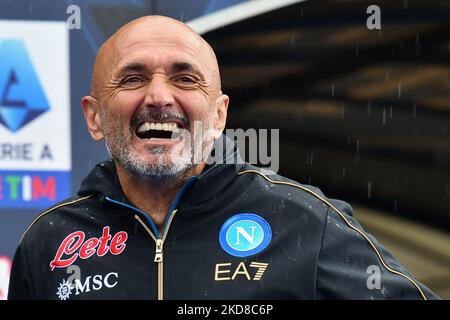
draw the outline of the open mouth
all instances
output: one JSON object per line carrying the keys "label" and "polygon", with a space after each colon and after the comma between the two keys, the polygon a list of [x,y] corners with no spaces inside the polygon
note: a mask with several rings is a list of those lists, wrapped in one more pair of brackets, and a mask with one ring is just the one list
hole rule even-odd
{"label": "open mouth", "polygon": [[154,138],[155,139],[160,139],[175,140],[180,136],[181,132],[179,124],[175,122],[143,122],[137,126],[136,131],[137,138],[149,140]]}

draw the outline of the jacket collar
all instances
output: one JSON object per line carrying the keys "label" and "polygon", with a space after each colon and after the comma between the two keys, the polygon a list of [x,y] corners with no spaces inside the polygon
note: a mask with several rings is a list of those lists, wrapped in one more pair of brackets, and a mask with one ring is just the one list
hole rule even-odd
{"label": "jacket collar", "polygon": [[[213,151],[222,153],[224,162],[207,165],[204,170],[191,185],[182,198],[180,203],[185,207],[193,207],[203,204],[207,202],[225,189],[231,182],[244,164],[239,155],[239,151],[234,141],[223,134],[214,144]],[[126,197],[121,188],[113,159],[109,159],[98,164],[95,167],[82,182],[77,195],[84,196],[90,194],[99,194],[102,200],[107,197],[123,202],[128,202]],[[208,164],[212,158],[211,155]]]}

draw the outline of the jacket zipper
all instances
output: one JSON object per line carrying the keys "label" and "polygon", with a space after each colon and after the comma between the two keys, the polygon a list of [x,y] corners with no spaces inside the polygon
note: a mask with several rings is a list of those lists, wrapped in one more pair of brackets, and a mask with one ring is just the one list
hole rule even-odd
{"label": "jacket zipper", "polygon": [[154,261],[157,265],[157,287],[158,291],[157,298],[159,300],[163,300],[164,296],[163,287],[164,280],[163,269],[163,245],[166,238],[171,223],[177,211],[175,208],[171,213],[165,228],[163,234],[159,234],[157,239],[148,227],[137,214],[133,217],[140,223],[156,243]]}
{"label": "jacket zipper", "polygon": [[[133,210],[139,213],[148,221],[153,230],[153,232],[149,229],[147,224],[143,221],[139,215],[135,214],[135,219],[140,223],[155,242],[156,243],[155,252],[154,262],[157,263],[157,268],[158,278],[157,283],[158,291],[157,296],[159,301],[164,299],[163,284],[163,245],[165,240],[167,236],[168,231],[173,218],[177,211],[175,208],[180,200],[185,191],[191,183],[192,183],[199,178],[196,176],[191,176],[184,184],[179,191],[176,196],[169,211],[169,214],[166,220],[165,224],[163,228],[163,234],[159,233],[154,223],[148,216],[145,212],[137,208],[119,201],[112,199],[107,196],[105,200],[124,206]],[[154,235],[158,235],[157,237]]]}
{"label": "jacket zipper", "polygon": [[163,265],[163,253],[162,249],[163,245],[163,240],[159,237],[156,241],[156,250],[155,255],[154,262],[157,263],[157,271],[158,275],[157,276],[157,286],[158,290],[157,299],[162,301],[164,297],[163,292],[163,279],[164,281],[163,274],[163,270],[164,272]]}

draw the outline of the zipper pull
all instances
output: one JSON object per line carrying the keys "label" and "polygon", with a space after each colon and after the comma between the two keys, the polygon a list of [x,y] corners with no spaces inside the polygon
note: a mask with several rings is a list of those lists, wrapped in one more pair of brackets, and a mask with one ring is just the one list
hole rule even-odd
{"label": "zipper pull", "polygon": [[159,263],[163,261],[163,256],[162,252],[163,242],[160,238],[156,240],[156,251],[155,255],[154,262]]}

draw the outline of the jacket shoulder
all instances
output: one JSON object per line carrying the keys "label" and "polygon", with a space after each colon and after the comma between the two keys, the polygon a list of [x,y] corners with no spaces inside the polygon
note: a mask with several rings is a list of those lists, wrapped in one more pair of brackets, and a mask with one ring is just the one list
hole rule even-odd
{"label": "jacket shoulder", "polygon": [[20,244],[23,241],[31,229],[37,224],[44,218],[51,214],[57,213],[59,209],[70,206],[75,206],[73,205],[79,204],[92,197],[93,197],[93,194],[89,195],[83,196],[82,197],[76,196],[71,197],[64,200],[60,202],[55,204],[51,207],[38,214],[36,218],[33,220],[29,226],[25,231],[22,236],[20,240]]}
{"label": "jacket shoulder", "polygon": [[320,189],[314,186],[304,184],[267,170],[262,169],[251,165],[247,165],[238,172],[238,176],[242,176],[249,175],[253,181],[258,181],[257,184],[268,190],[273,190],[269,194],[273,195],[276,199],[283,198],[295,201],[300,204],[312,204],[321,205],[326,209],[330,208],[338,212],[342,212],[344,215],[351,216],[353,215],[353,208],[346,202],[341,200],[328,198]]}

